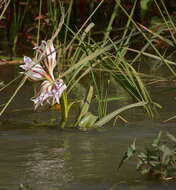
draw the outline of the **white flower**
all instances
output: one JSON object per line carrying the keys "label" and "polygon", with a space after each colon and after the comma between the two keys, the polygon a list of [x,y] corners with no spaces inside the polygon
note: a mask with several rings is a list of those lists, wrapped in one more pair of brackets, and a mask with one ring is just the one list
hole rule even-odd
{"label": "white flower", "polygon": [[21,68],[24,69],[25,72],[24,72],[27,76],[29,79],[37,81],[38,80],[44,80],[45,78],[46,73],[42,66],[40,64],[36,64],[36,63],[32,61],[32,59],[26,56],[24,56],[24,63],[25,63],[24,65],[20,65]]}
{"label": "white flower", "polygon": [[56,52],[54,47],[52,41],[42,41],[42,44],[39,46],[34,48],[36,51],[37,63],[34,62],[31,58],[24,56],[24,63],[26,64],[19,66],[26,72],[24,72],[26,76],[30,79],[35,80],[33,81],[43,80],[39,93],[32,99],[33,103],[34,101],[35,109],[39,106],[41,106],[46,102],[50,104],[53,104],[58,103],[59,105],[59,100],[63,92],[66,88],[66,86],[63,81],[64,80],[60,79],[56,80],[54,76],[54,69],[56,65]]}
{"label": "white flower", "polygon": [[53,71],[56,65],[56,52],[52,41],[48,40],[50,41],[45,42],[47,41],[42,41],[42,44],[41,45],[34,48],[38,53],[38,59],[41,59],[44,67],[47,68],[48,72],[51,76],[51,77],[55,77],[53,75]]}
{"label": "white flower", "polygon": [[42,105],[46,102],[52,105],[54,105],[56,103],[60,104],[60,98],[63,92],[66,88],[66,86],[63,81],[64,80],[60,79],[54,82],[51,82],[47,80],[46,80],[41,84],[41,88],[39,93],[38,93],[36,97],[32,98],[32,102],[33,101],[35,105],[35,109],[39,106],[44,106]]}

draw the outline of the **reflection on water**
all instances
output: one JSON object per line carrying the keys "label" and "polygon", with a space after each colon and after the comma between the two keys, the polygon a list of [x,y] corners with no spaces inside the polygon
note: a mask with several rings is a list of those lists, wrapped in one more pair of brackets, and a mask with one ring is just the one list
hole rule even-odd
{"label": "reflection on water", "polygon": [[[137,124],[125,126],[120,128],[103,129],[100,131],[91,131],[86,133],[73,131],[67,132],[60,131],[55,129],[41,128],[15,129],[1,129],[0,138],[0,189],[5,190],[13,190],[18,189],[18,184],[22,183],[29,184],[35,190],[66,190],[70,189],[85,190],[105,190],[116,189],[121,190],[144,189],[146,190],[150,188],[154,190],[159,189],[176,189],[173,183],[164,183],[147,181],[136,172],[134,159],[129,162],[117,173],[117,166],[124,151],[130,142],[137,136],[137,145],[142,148],[155,137],[159,130],[164,130],[168,127],[160,123],[149,121],[142,122]],[[175,133],[176,131],[173,127],[169,125],[170,132]]]}

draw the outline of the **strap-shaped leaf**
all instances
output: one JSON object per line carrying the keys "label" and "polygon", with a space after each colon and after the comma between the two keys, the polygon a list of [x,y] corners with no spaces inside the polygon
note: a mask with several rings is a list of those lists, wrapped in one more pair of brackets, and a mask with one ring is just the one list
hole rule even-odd
{"label": "strap-shaped leaf", "polygon": [[147,103],[148,102],[144,102],[142,101],[137,103],[131,104],[116,110],[113,112],[112,112],[101,119],[95,123],[96,128],[97,127],[100,127],[107,123],[108,122],[116,116],[122,112],[131,108],[142,106],[146,105]]}

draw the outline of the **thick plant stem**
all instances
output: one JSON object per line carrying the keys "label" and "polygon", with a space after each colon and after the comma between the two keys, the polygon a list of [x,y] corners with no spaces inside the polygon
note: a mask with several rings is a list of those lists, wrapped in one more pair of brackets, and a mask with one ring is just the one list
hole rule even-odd
{"label": "thick plant stem", "polygon": [[67,95],[66,91],[65,93],[64,91],[61,98],[61,119],[60,128],[63,128],[61,129],[65,128],[65,124],[66,124],[68,118],[69,106]]}

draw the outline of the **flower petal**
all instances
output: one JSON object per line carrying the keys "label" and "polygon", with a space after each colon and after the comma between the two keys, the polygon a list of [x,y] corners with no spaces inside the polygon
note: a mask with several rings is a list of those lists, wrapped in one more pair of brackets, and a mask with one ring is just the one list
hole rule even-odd
{"label": "flower petal", "polygon": [[32,62],[32,59],[26,56],[24,56],[24,63],[25,63],[24,65],[20,65],[20,66],[24,71],[25,75],[26,75],[32,80],[36,80],[34,81],[40,80],[44,80],[46,75],[47,75],[47,74],[40,64],[36,64],[33,60]]}
{"label": "flower petal", "polygon": [[52,41],[50,40],[49,39],[46,43],[46,41],[42,41],[41,45],[34,48],[37,52],[38,54],[38,58],[42,60],[43,60],[43,61],[45,68],[47,68],[48,73],[50,74],[53,79],[54,79],[53,72],[54,69],[56,65],[56,52]]}
{"label": "flower petal", "polygon": [[41,88],[39,94],[38,92],[37,96],[31,99],[34,103],[35,107],[35,109],[39,106],[44,106],[42,105],[46,102],[45,101],[50,104],[60,103],[60,98],[63,92],[66,88],[66,86],[63,81],[62,79],[55,81],[54,83],[47,80],[46,80],[41,84]]}
{"label": "flower petal", "polygon": [[48,67],[49,65],[49,69],[53,71],[56,65],[56,52],[52,41],[48,41],[46,45],[46,52],[48,60],[48,65],[49,63]]}

